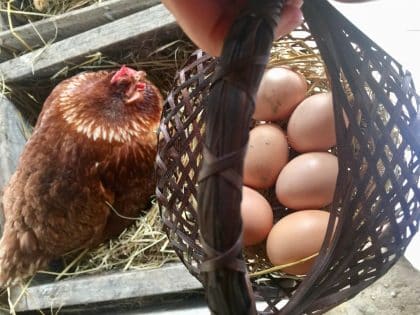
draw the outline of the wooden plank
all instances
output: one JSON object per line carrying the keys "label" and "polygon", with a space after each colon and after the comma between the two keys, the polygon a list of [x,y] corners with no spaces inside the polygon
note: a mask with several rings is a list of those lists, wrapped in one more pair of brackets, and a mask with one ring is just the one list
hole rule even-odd
{"label": "wooden plank", "polygon": [[4,186],[10,177],[14,172],[16,168],[18,160],[25,144],[26,143],[25,130],[29,130],[29,128],[18,110],[4,95],[0,95],[0,189]]}
{"label": "wooden plank", "polygon": [[124,43],[133,42],[141,42],[152,38],[161,36],[164,32],[165,28],[173,28],[176,26],[175,19],[163,5],[158,5],[153,7],[98,27],[56,43],[49,46],[2,63],[0,66],[0,73],[6,83],[12,82],[16,82],[38,76],[47,76],[55,73],[66,65],[66,63],[75,62],[90,54],[117,46],[121,47]]}
{"label": "wooden plank", "polygon": [[0,95],[0,236],[2,233],[2,229],[4,222],[2,204],[1,202],[2,198],[2,192],[5,185],[17,167],[17,163],[24,146],[25,146],[27,132],[30,127],[26,123],[18,110],[4,95]]}
{"label": "wooden plank", "polygon": [[[4,31],[8,30],[7,29],[7,25],[5,20],[4,15],[0,14],[0,34]],[[0,42],[1,44],[1,39]],[[1,55],[1,50],[0,53]]]}
{"label": "wooden plank", "polygon": [[[44,42],[49,43],[56,42],[85,31],[116,20],[120,18],[151,7],[159,3],[159,0],[144,0],[140,1],[124,0],[110,0],[66,13],[15,28],[14,31],[25,43],[34,49],[45,46]],[[8,59],[12,51],[18,52],[28,50],[25,46],[11,31],[7,30],[0,33],[0,62]]]}
{"label": "wooden plank", "polygon": [[[95,276],[83,276],[75,278],[27,288],[26,292],[22,294],[21,298],[17,303],[15,307],[15,311],[24,311],[54,308],[111,301],[148,297],[172,293],[177,293],[194,290],[202,288],[201,283],[192,276],[181,263],[166,265],[160,268],[143,271],[135,271],[112,273],[106,273]],[[11,301],[16,301],[21,294],[21,287],[11,289]]]}

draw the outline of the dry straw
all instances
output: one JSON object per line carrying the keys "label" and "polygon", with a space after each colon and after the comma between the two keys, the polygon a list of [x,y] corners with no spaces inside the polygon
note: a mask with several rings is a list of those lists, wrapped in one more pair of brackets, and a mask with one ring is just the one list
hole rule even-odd
{"label": "dry straw", "polygon": [[[63,257],[64,266],[62,270],[57,272],[41,271],[40,273],[52,275],[56,280],[68,277],[75,277],[87,274],[95,274],[113,270],[143,270],[151,268],[157,268],[169,261],[178,260],[161,228],[161,223],[157,207],[153,205],[151,209],[135,221],[132,226],[124,231],[118,238],[105,243],[95,249],[69,254]],[[82,71],[90,71],[115,68],[122,64],[146,70],[150,79],[159,86],[165,96],[172,87],[174,75],[181,67],[194,49],[193,45],[185,40],[178,40],[158,48],[146,57],[137,55],[133,52],[128,52],[118,57],[105,55],[98,52],[86,57],[81,63],[64,67],[49,78],[40,81],[8,87],[2,83],[2,89],[5,94],[12,98],[15,104],[19,107],[26,117],[35,117],[39,111],[43,100],[56,83],[65,78]],[[286,65],[305,76],[309,84],[308,94],[328,90],[328,81],[325,74],[323,63],[317,50],[309,46],[305,40],[294,39],[301,32],[297,30],[293,38],[286,38],[274,44],[271,55],[270,66]],[[248,267],[252,277],[263,279],[268,274],[283,278],[298,280],[303,278],[284,274],[268,262],[264,254],[257,254],[251,249],[246,250]]]}
{"label": "dry straw", "polygon": [[31,0],[27,1],[17,0],[5,0],[0,3],[0,12],[7,12],[9,16],[14,16],[18,18],[21,23],[28,23],[28,21],[36,19],[41,19],[71,11],[90,5],[97,3],[106,2],[106,0],[65,0],[67,1],[59,0]]}
{"label": "dry straw", "polygon": [[[53,274],[57,280],[66,277],[74,277],[90,273],[99,273],[109,270],[119,270],[157,268],[166,262],[176,259],[174,252],[170,249],[169,242],[161,230],[161,224],[157,207],[153,206],[117,239],[110,241],[94,250],[72,253],[64,257],[65,267],[59,272]],[[114,68],[122,64],[146,70],[151,80],[157,84],[165,95],[171,90],[174,74],[183,64],[194,48],[188,41],[180,40],[158,48],[147,57],[131,52],[116,55],[106,55],[96,53],[86,57],[85,61],[78,64],[68,65],[49,78],[35,82],[27,82],[18,86],[6,86],[3,82],[0,90],[11,98],[26,118],[34,119],[39,111],[43,101],[54,85],[63,79],[81,71]],[[308,95],[329,90],[329,83],[323,62],[314,42],[309,37],[306,29],[302,28],[283,40],[275,43],[272,50],[269,66],[285,65],[305,76],[309,85]],[[286,266],[273,267],[268,261],[260,247],[246,249],[245,254],[248,270],[255,283],[271,283],[272,280],[291,281],[290,292],[302,278],[285,274],[277,269],[302,262],[300,261],[291,263]],[[50,1],[56,8],[50,7],[42,13],[31,12],[29,8],[5,7],[5,2],[0,3],[0,10],[9,17],[23,16],[38,19],[97,1],[66,1],[67,8],[62,6],[64,1]],[[380,177],[390,171],[384,166],[392,152],[385,148],[386,157],[379,161],[377,166]],[[388,265],[381,269],[374,269],[366,263],[366,271],[385,270],[393,263],[394,255],[390,257],[383,256]],[[398,129],[390,131],[397,148],[402,144]],[[385,108],[378,108],[384,112],[380,117],[384,124],[391,118]],[[369,184],[365,184],[367,195],[379,187]],[[360,278],[366,283],[373,281],[362,271]],[[360,250],[361,254],[369,250],[370,242]],[[360,209],[354,212],[355,218],[363,215]],[[355,124],[364,132],[362,121]],[[355,287],[358,291],[365,284],[361,283]],[[387,193],[392,189],[385,185]],[[326,280],[330,271],[324,273]],[[12,314],[14,304],[10,301]],[[389,60],[388,55],[380,60]],[[315,288],[307,288],[319,291],[319,287]],[[384,239],[387,240],[387,235],[383,234]],[[361,174],[365,172],[361,166]],[[314,258],[310,256],[303,260]],[[303,303],[309,303],[307,298]]]}
{"label": "dry straw", "polygon": [[[195,48],[186,38],[180,38],[172,42],[166,43],[145,55],[136,51],[120,51],[114,54],[93,53],[77,64],[68,64],[48,78],[27,81],[8,85],[0,79],[0,95],[4,95],[11,99],[21,112],[24,120],[29,120],[33,125],[45,99],[57,83],[77,73],[85,71],[92,71],[117,68],[124,64],[133,68],[145,70],[150,80],[157,85],[164,96],[171,89],[175,74],[183,65],[185,61]],[[70,253],[62,257],[63,267],[58,271],[43,270],[38,273],[43,274],[49,274],[52,279],[58,280],[70,277],[76,277],[87,274],[97,274],[112,270],[143,270],[160,267],[165,263],[179,260],[169,245],[168,240],[162,229],[158,208],[153,200],[151,208],[146,210],[137,218],[132,218],[134,223],[117,238],[109,241],[94,249]],[[50,1],[50,7],[42,14],[36,13],[33,7],[17,7],[12,3],[0,3],[0,10],[11,18],[18,15],[28,18],[42,18],[68,11],[86,5],[102,1]],[[13,313],[17,301],[8,301],[8,289],[1,294],[5,297],[5,301],[0,303],[0,309],[8,310]],[[23,284],[23,288],[32,285],[31,279]],[[29,137],[31,130],[25,130],[25,134]],[[23,53],[33,50],[29,46]],[[8,23],[14,27],[15,20]]]}
{"label": "dry straw", "polygon": [[[171,89],[174,75],[194,49],[191,43],[185,40],[178,40],[158,48],[145,58],[130,52],[115,59],[115,56],[107,56],[98,52],[89,56],[81,63],[64,67],[48,79],[8,87],[3,84],[4,93],[12,98],[15,104],[19,107],[26,117],[36,116],[40,109],[43,100],[56,83],[67,77],[82,71],[91,71],[114,68],[124,64],[137,68],[145,69],[149,77],[161,90],[164,95]],[[167,243],[166,237],[160,232],[161,226],[156,207],[152,207],[148,213],[137,221],[117,239],[103,245],[99,248],[88,252],[84,252],[82,256],[72,253],[65,257],[66,263],[65,271],[53,274],[59,279],[68,276],[74,276],[91,273],[98,273],[113,269],[139,269],[157,267],[174,258],[173,252],[166,249]],[[304,40],[295,39],[302,32],[298,29],[293,35],[275,43],[273,47],[269,66],[286,65],[305,76],[309,84],[308,95],[321,91],[328,91],[328,81],[326,77],[323,63],[319,56],[318,51]],[[266,270],[272,271],[272,267],[260,253],[258,257],[251,251],[247,249],[249,270],[255,275],[267,274]],[[136,256],[146,252],[151,257],[147,259]],[[161,247],[165,249],[161,253]],[[51,273],[44,270],[43,273]]]}
{"label": "dry straw", "polygon": [[[57,280],[67,277],[75,277],[86,274],[99,273],[111,270],[143,270],[151,268],[157,268],[169,261],[178,259],[170,246],[167,237],[162,231],[162,227],[157,206],[153,204],[151,208],[134,221],[133,225],[122,233],[118,238],[105,243],[95,249],[69,254],[63,257],[64,267],[60,272],[43,271],[39,273],[50,274]],[[158,48],[147,56],[142,56],[133,52],[127,52],[118,56],[105,55],[99,52],[86,57],[84,62],[65,66],[49,78],[40,81],[8,86],[1,82],[1,93],[9,96],[20,109],[26,118],[32,119],[32,124],[39,111],[43,101],[53,87],[61,80],[78,72],[114,68],[124,64],[132,67],[146,70],[151,81],[160,87],[161,91],[165,95],[171,90],[174,76],[194,49],[193,45],[188,40],[178,40]],[[329,85],[325,70],[324,64],[314,42],[307,39],[308,33],[305,27],[295,31],[290,36],[276,42],[273,46],[269,66],[287,66],[303,75],[309,84],[308,95],[329,90]],[[101,2],[100,0],[68,1],[50,0],[41,13],[34,9],[33,5],[22,7],[18,7],[12,3],[0,5],[0,12],[6,13],[9,18],[9,25],[13,26],[11,16],[23,16],[29,20],[43,18],[69,11],[85,5]],[[264,280],[267,275],[300,281],[302,277],[286,275],[280,269],[314,258],[317,253],[300,261],[277,267],[273,267],[268,261],[260,247],[245,250],[247,265],[251,277]]]}
{"label": "dry straw", "polygon": [[[145,57],[139,56],[132,52],[123,55],[117,60],[99,53],[86,57],[86,61],[76,65],[65,67],[49,78],[19,85],[7,86],[2,82],[2,93],[11,98],[16,106],[22,111],[25,117],[32,117],[37,115],[46,96],[57,83],[65,78],[82,71],[91,71],[116,68],[123,64],[136,68],[144,69],[148,74],[149,79],[155,83],[164,95],[170,90],[175,72],[183,65],[184,61],[194,48],[188,41],[178,40],[157,49]],[[112,269],[141,269],[161,266],[164,262],[174,260],[175,254],[167,248],[168,243],[165,235],[161,230],[161,225],[157,208],[154,204],[147,212],[138,219],[134,218],[134,224],[120,235],[118,239],[109,242],[94,250],[86,252],[82,256],[72,253],[65,257],[66,266],[62,273],[57,274],[58,279],[63,277],[89,273],[97,273]]]}

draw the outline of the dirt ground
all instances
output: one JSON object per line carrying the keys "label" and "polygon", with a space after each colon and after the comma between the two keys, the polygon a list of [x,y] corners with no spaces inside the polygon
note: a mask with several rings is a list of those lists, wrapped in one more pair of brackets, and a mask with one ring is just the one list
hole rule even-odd
{"label": "dirt ground", "polygon": [[[384,276],[369,287],[347,302],[326,313],[326,315],[420,315],[420,272],[414,269],[405,258],[401,258],[399,262]],[[172,305],[156,306],[135,311],[124,313],[126,315],[143,315],[147,314],[162,315],[206,315],[210,314],[203,301],[199,298],[195,298],[187,302],[173,303]]]}
{"label": "dirt ground", "polygon": [[[360,293],[354,298],[330,311],[325,315],[420,315],[420,272],[414,269],[406,259],[402,258],[386,275],[369,287]],[[121,313],[125,315],[144,315],[148,314],[159,315],[206,315],[210,314],[202,297],[198,296],[190,299],[185,298],[180,300],[130,311]],[[116,313],[105,313],[110,315]]]}
{"label": "dirt ground", "polygon": [[326,313],[328,315],[415,315],[420,314],[420,272],[414,269],[406,259],[402,258],[390,271],[372,285],[360,293],[353,299],[345,303]]}

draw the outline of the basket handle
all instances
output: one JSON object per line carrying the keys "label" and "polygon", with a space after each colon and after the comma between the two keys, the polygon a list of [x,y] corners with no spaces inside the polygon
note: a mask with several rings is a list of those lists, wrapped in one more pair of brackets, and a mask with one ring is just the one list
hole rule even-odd
{"label": "basket handle", "polygon": [[242,221],[240,211],[240,205],[242,197],[242,183],[243,161],[249,134],[249,129],[254,108],[255,96],[269,57],[274,35],[274,31],[279,19],[284,0],[267,0],[263,1],[249,0],[247,8],[236,20],[232,26],[225,41],[221,56],[213,76],[211,90],[205,101],[205,131],[203,155],[203,165],[200,173],[198,195],[198,210],[201,241],[205,250],[205,259],[200,269],[204,283],[208,305],[212,312],[218,314],[256,314],[255,304],[251,287],[246,271],[246,266],[242,256]]}

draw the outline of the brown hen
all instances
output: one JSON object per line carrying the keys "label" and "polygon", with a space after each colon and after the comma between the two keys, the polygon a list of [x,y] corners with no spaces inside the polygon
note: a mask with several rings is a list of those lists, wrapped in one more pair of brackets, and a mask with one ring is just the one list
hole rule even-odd
{"label": "brown hen", "polygon": [[[60,83],[47,98],[32,135],[21,156],[18,167],[5,189],[3,200],[5,219],[4,233],[0,242],[0,286],[10,285],[30,275],[47,265],[49,261],[75,249],[92,247],[109,238],[117,235],[133,221],[121,217],[136,217],[147,204],[155,188],[154,167],[157,145],[157,131],[162,109],[162,98],[157,88],[145,78],[145,72],[123,67],[118,71],[105,71],[81,73]],[[122,216],[116,214],[111,207],[118,211]]]}

